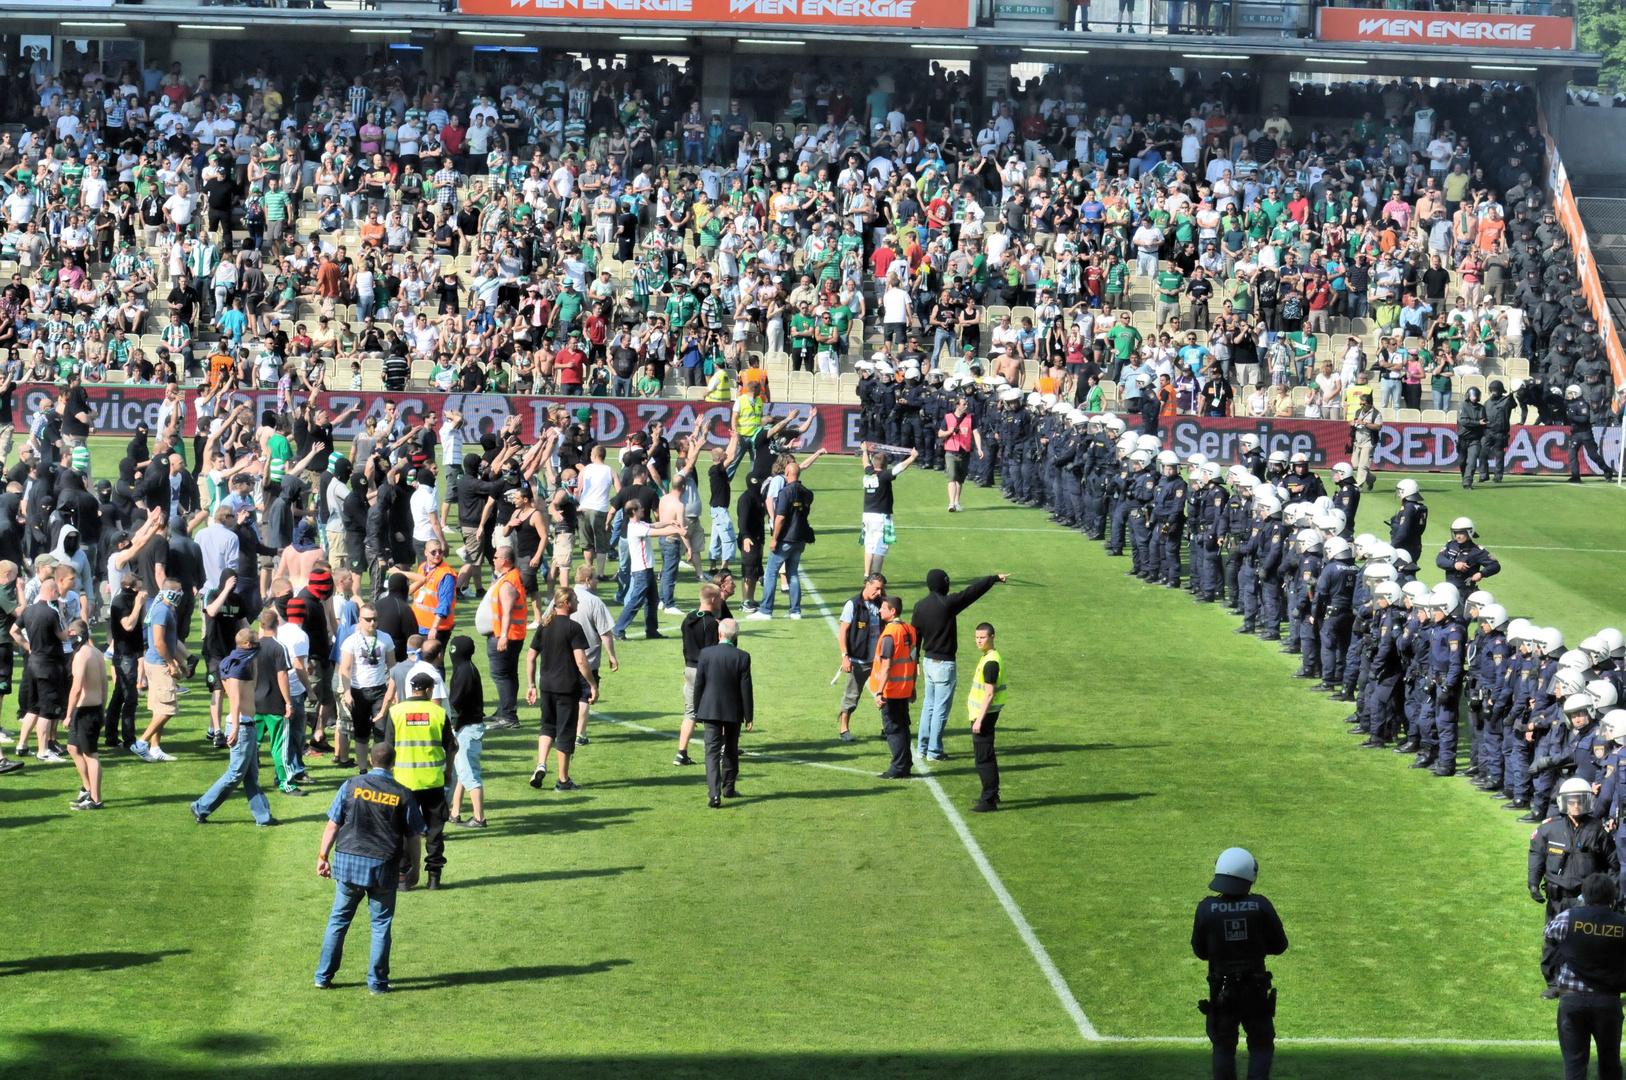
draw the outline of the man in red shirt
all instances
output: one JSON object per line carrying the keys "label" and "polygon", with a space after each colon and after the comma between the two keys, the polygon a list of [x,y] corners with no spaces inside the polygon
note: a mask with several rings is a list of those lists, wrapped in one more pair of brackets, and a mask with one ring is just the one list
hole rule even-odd
{"label": "man in red shirt", "polygon": [[889,236],[876,250],[870,258],[877,281],[885,281],[890,267],[898,257],[898,252],[894,249],[895,240]]}
{"label": "man in red shirt", "polygon": [[337,303],[342,291],[343,273],[337,263],[324,253],[316,275],[317,291],[320,301],[320,313],[331,318],[335,315]]}
{"label": "man in red shirt", "polygon": [[572,330],[565,346],[556,353],[554,360],[555,380],[562,394],[577,395],[581,394],[585,365],[585,356],[581,348],[581,331]]}

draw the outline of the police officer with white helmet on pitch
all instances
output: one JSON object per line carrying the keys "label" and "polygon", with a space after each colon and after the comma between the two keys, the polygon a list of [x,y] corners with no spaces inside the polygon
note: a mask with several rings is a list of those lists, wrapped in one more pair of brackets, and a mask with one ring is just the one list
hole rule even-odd
{"label": "police officer with white helmet on pitch", "polygon": [[1219,855],[1209,889],[1220,895],[1205,897],[1197,906],[1191,945],[1197,958],[1208,963],[1209,996],[1197,1006],[1206,1016],[1206,1032],[1212,1045],[1212,1067],[1215,1080],[1233,1080],[1237,1076],[1236,1055],[1239,1028],[1247,1033],[1249,1079],[1268,1080],[1274,1055],[1276,995],[1265,957],[1284,954],[1289,944],[1280,919],[1269,899],[1251,891],[1258,877],[1258,863],[1247,850],[1233,846]]}

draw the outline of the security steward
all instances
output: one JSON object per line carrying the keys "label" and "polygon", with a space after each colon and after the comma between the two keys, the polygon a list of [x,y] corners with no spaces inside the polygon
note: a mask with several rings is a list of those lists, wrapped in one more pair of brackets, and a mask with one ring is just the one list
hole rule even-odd
{"label": "security steward", "polygon": [[995,628],[985,621],[975,628],[975,641],[979,652],[967,704],[970,719],[975,766],[981,782],[980,798],[970,807],[973,812],[991,812],[999,809],[999,773],[994,744],[996,726],[1006,701],[1007,689],[1007,672],[995,644]]}
{"label": "security steward", "polygon": [[1546,903],[1546,917],[1550,922],[1557,914],[1575,905],[1586,876],[1607,870],[1612,876],[1619,871],[1615,847],[1603,824],[1593,815],[1594,797],[1591,782],[1572,776],[1560,786],[1556,800],[1560,815],[1546,819],[1532,833],[1528,862],[1528,888],[1533,901]]}
{"label": "security steward", "polygon": [[882,598],[879,607],[882,628],[877,643],[868,686],[881,712],[882,730],[892,752],[891,766],[880,777],[886,779],[908,779],[912,771],[912,758],[910,746],[910,707],[917,697],[917,682],[919,635],[913,626],[901,620],[902,600],[893,594]]}
{"label": "security steward", "polygon": [[1268,1080],[1274,1053],[1276,995],[1264,958],[1284,953],[1289,946],[1281,921],[1269,899],[1250,892],[1258,874],[1258,863],[1245,848],[1229,848],[1218,857],[1209,889],[1221,895],[1204,898],[1197,906],[1191,946],[1196,957],[1208,962],[1209,998],[1198,1003],[1198,1009],[1207,1016],[1206,1029],[1211,1044],[1214,1080],[1235,1080],[1239,1025],[1248,1035],[1248,1080]]}
{"label": "security steward", "polygon": [[438,889],[444,864],[444,826],[449,816],[445,793],[448,763],[456,752],[457,745],[443,708],[429,698],[436,682],[430,673],[421,671],[412,676],[409,685],[409,698],[392,706],[388,715],[389,740],[395,751],[393,774],[396,781],[411,792],[427,827],[424,866],[429,891]]}
{"label": "security steward", "polygon": [[886,579],[884,575],[872,572],[865,577],[861,591],[850,599],[843,608],[839,622],[841,650],[841,671],[847,676],[838,714],[838,737],[843,741],[855,741],[850,731],[850,717],[856,708],[869,677],[880,634],[880,621],[877,606],[885,591]]}
{"label": "security steward", "polygon": [[457,572],[445,562],[445,549],[440,540],[430,539],[425,545],[422,573],[409,575],[409,587],[413,588],[410,604],[418,625],[418,632],[425,636],[425,643],[437,640],[448,641],[454,626],[457,596]]}
{"label": "security steward", "polygon": [[363,898],[369,901],[372,937],[367,986],[374,995],[390,992],[389,963],[392,924],[399,882],[415,883],[419,873],[420,839],[426,827],[416,800],[390,775],[396,753],[389,743],[374,744],[370,756],[371,771],[347,780],[335,795],[319,847],[316,869],[319,876],[334,880],[336,895],[314,981],[316,988],[329,990],[341,964],[344,939]]}
{"label": "security steward", "polygon": [[1626,989],[1626,918],[1617,909],[1617,889],[1612,877],[1598,872],[1584,879],[1578,904],[1549,920],[1544,933],[1544,970],[1549,956],[1556,969],[1550,977],[1558,995],[1557,1031],[1567,1080],[1586,1080],[1592,1041],[1598,1043],[1598,1080],[1621,1080],[1620,1048],[1623,1018],[1620,996]]}

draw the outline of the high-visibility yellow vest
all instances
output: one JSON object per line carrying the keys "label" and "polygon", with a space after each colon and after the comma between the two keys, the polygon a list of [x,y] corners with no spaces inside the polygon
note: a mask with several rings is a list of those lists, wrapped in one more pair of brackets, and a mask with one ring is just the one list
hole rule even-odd
{"label": "high-visibility yellow vest", "polygon": [[[970,718],[975,721],[979,715],[983,701],[992,695],[988,710],[989,715],[999,712],[1005,704],[1007,687],[1005,680],[1006,670],[997,650],[990,650],[976,659],[971,689],[968,698],[968,706]],[[991,686],[983,680],[984,665],[990,660],[999,665],[998,683]]]}
{"label": "high-visibility yellow vest", "polygon": [[719,366],[714,372],[706,393],[705,400],[713,402],[726,402],[731,400],[732,394],[730,377],[726,368]]}
{"label": "high-visibility yellow vest", "polygon": [[391,740],[397,752],[393,773],[395,781],[412,790],[425,790],[443,786],[446,759],[442,740],[447,721],[446,713],[439,704],[427,699],[410,699],[391,706],[389,714]]}
{"label": "high-visibility yellow vest", "polygon": [[741,438],[751,438],[763,426],[764,406],[760,396],[754,397],[746,393],[738,399],[738,418],[737,431]]}

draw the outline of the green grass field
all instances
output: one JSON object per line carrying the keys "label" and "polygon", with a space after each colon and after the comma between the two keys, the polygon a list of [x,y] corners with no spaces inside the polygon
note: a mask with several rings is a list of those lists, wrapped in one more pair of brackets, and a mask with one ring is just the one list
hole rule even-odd
{"label": "green grass field", "polygon": [[[707,810],[703,770],[670,765],[682,704],[679,642],[626,642],[572,773],[586,788],[570,795],[530,790],[536,710],[521,709],[528,729],[487,737],[488,831],[448,830],[446,889],[404,895],[396,922],[392,997],[365,993],[365,926],[355,927],[337,991],[318,993],[310,984],[333,887],[313,872],[324,811],[344,772],[317,763],[311,799],[270,796],[283,829],[255,829],[240,796],[200,829],[185,808],[224,768],[225,753],[205,748],[202,680],[164,741],[177,763],[107,757],[104,813],[72,814],[73,767],[35,764],[0,781],[5,946],[0,946],[0,1077],[523,1077],[1194,1077],[1208,1075],[1207,1044],[1128,1040],[1201,1037],[1202,967],[1189,952],[1190,918],[1221,848],[1249,846],[1293,942],[1276,971],[1281,1036],[1321,1041],[1279,1047],[1277,1077],[1544,1077],[1561,1075],[1556,1047],[1490,1043],[1549,1040],[1554,1026],[1537,965],[1541,911],[1523,889],[1527,829],[1460,780],[1431,780],[1389,753],[1361,753],[1339,723],[1347,710],[1287,679],[1294,659],[1241,635],[1218,609],[1120,575],[1127,561],[973,487],[965,515],[945,515],[941,475],[908,473],[899,483],[898,545],[886,569],[911,605],[933,565],[962,582],[980,573],[1012,573],[961,622],[965,651],[976,620],[995,622],[1013,686],[1000,736],[1005,812],[965,816],[965,827],[1103,1041],[1085,1040],[928,783],[877,780],[888,758],[874,709],[860,708],[853,745],[834,740],[836,646],[819,597],[836,612],[858,582],[858,472],[852,461],[825,460],[808,471],[820,540],[807,554],[804,620],[745,624],[760,709],[735,804]],[[1436,551],[1453,516],[1470,513],[1505,571],[1489,585],[1509,610],[1561,626],[1573,641],[1622,618],[1625,494],[1608,486],[1524,479],[1467,494],[1452,477],[1422,475]],[[932,770],[945,800],[962,814],[977,792],[962,704],[955,706],[947,761]],[[1383,490],[1368,496],[1357,526],[1376,532],[1395,504]],[[117,449],[97,448],[98,475],[110,472]]]}

